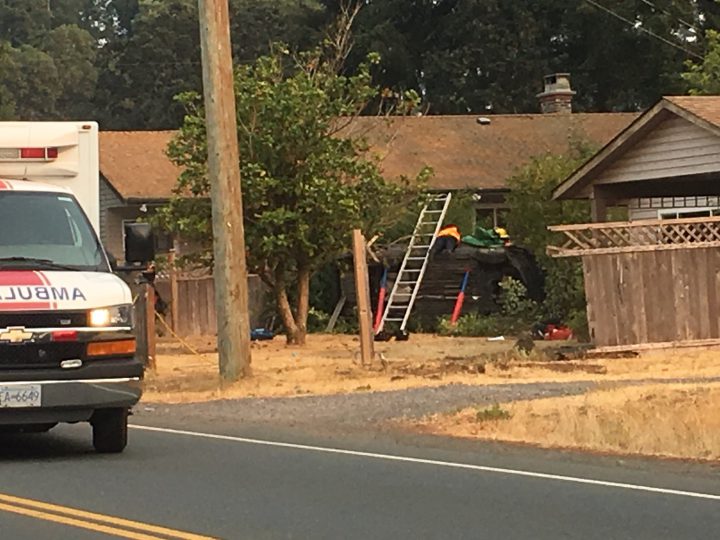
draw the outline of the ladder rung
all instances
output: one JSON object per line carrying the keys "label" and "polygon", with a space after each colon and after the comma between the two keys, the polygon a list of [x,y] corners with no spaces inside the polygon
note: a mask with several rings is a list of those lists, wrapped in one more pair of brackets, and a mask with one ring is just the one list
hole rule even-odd
{"label": "ladder rung", "polygon": [[426,245],[415,245],[410,248],[413,249],[420,249],[425,248],[425,249],[430,247],[430,245],[428,244]]}
{"label": "ladder rung", "polygon": [[397,297],[407,297],[412,296],[412,293],[402,293],[396,292],[394,296]]}
{"label": "ladder rung", "polygon": [[425,260],[425,257],[408,257],[407,260]]}
{"label": "ladder rung", "polygon": [[396,282],[399,284],[414,284],[418,282],[416,281],[400,281],[400,280]]}
{"label": "ladder rung", "polygon": [[434,214],[441,213],[444,211],[442,210],[424,210],[423,213],[430,213]]}
{"label": "ladder rung", "polygon": [[420,272],[423,270],[419,269],[409,269],[407,268],[403,270],[403,274],[405,272]]}
{"label": "ladder rung", "polygon": [[404,320],[401,318],[386,318],[385,321],[396,322],[400,322]]}

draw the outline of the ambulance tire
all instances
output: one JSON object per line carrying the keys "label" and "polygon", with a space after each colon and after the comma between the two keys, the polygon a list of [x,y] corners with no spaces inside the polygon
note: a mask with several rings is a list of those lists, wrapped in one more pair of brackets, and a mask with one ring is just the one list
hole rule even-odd
{"label": "ambulance tire", "polygon": [[119,453],[123,451],[127,445],[128,427],[128,409],[122,408],[114,409],[102,409],[95,411],[91,422],[93,433],[93,445],[96,451],[100,453]]}

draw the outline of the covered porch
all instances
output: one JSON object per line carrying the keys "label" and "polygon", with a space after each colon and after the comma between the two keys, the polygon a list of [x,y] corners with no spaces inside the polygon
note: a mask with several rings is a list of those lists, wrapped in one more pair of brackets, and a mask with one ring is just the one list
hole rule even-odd
{"label": "covered porch", "polygon": [[[720,97],[671,97],[665,98],[641,116],[558,187],[554,195],[556,200],[585,199],[590,201],[593,223],[550,227],[558,238],[547,252],[555,257],[578,257],[582,258],[590,333],[596,347],[604,350],[657,348],[670,346],[720,344]],[[629,222],[607,223],[608,209],[617,206],[627,207]]]}

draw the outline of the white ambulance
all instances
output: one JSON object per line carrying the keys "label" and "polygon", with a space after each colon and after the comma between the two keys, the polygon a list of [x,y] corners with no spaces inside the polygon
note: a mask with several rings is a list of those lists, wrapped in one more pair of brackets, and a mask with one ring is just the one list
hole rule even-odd
{"label": "white ambulance", "polygon": [[[113,273],[114,266],[99,241],[99,192],[98,125],[92,122],[0,122],[0,431],[47,431],[60,422],[89,422],[92,426],[94,448],[100,452],[121,452],[127,444],[127,414],[140,398],[144,364],[137,358],[132,323],[132,295],[126,283]],[[125,261],[140,263],[152,260],[152,238],[146,225],[127,229]]]}

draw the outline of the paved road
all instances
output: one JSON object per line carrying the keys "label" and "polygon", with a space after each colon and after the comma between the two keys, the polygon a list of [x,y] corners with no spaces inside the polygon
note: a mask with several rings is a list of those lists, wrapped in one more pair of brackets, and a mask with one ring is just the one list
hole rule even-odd
{"label": "paved road", "polygon": [[[61,426],[49,434],[5,437],[0,440],[0,527],[2,538],[107,538],[91,529],[109,515],[135,522],[112,522],[106,526],[127,538],[203,538],[178,531],[225,539],[479,538],[490,539],[605,539],[720,538],[720,470],[707,466],[595,457],[384,432],[312,433],[303,427],[244,426],[226,417],[209,422],[171,415],[137,416],[133,422],[229,436],[222,439],[134,428],[128,450],[118,457],[92,454],[87,426]],[[86,525],[84,529],[47,519],[74,519]],[[169,528],[176,532],[153,532],[147,524]],[[92,512],[100,516],[84,517],[66,507]],[[320,449],[335,447],[362,453],[340,453]],[[33,501],[62,505],[38,509]],[[403,456],[416,459],[398,460],[387,456]],[[290,445],[267,444],[260,441],[276,441]],[[680,490],[689,494],[652,490]]]}

